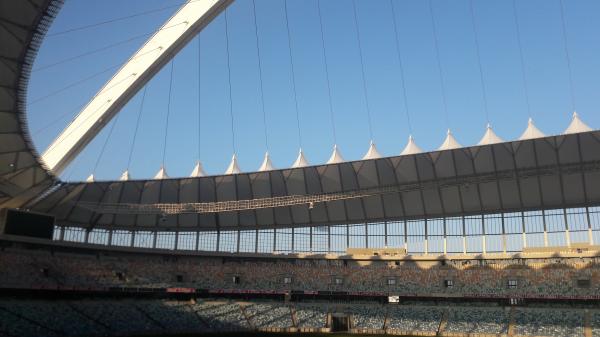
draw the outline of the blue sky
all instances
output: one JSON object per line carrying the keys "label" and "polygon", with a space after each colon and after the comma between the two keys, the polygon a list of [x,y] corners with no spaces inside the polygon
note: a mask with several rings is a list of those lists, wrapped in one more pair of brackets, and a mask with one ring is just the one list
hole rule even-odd
{"label": "blue sky", "polygon": [[[145,41],[143,37],[45,69],[41,67],[157,30],[182,0],[71,0],[66,3],[48,32],[35,63],[29,89],[28,119],[35,145],[41,153],[111,75],[114,69],[82,81],[124,61]],[[486,117],[468,0],[432,0],[438,34],[440,61],[446,90],[448,117],[444,110],[428,2],[420,0],[394,0],[412,133],[421,147],[432,151],[441,144],[448,126],[463,145],[475,145],[484,132]],[[222,14],[200,34],[201,50],[199,59],[197,38],[174,58],[174,79],[165,164],[170,176],[188,176],[198,156],[198,114],[200,110],[200,156],[209,175],[223,173],[232,155],[224,23]],[[564,42],[561,27],[559,0],[516,0],[531,112],[537,126],[547,134],[559,134],[569,124],[572,107]],[[367,94],[373,128],[373,137],[382,155],[398,155],[409,135],[390,4],[389,0],[356,0],[362,47]],[[495,1],[473,0],[489,118],[496,132],[506,140],[516,139],[525,127],[528,115],[511,0]],[[346,160],[360,159],[367,149],[370,138],[365,97],[351,0],[320,0],[338,146]],[[332,152],[333,140],[316,0],[287,0],[303,149],[312,164],[324,163]],[[269,149],[276,168],[289,167],[296,157],[299,146],[283,0],[256,0]],[[236,0],[228,9],[234,126],[238,157],[243,171],[257,170],[266,151],[251,0]],[[600,84],[600,2],[593,0],[563,0],[574,87],[575,107],[586,123],[596,129],[600,124],[599,94]],[[94,171],[97,179],[117,179],[127,164],[141,98],[141,91],[120,113],[98,165],[94,169],[110,129],[110,123],[63,174],[64,179],[82,180]],[[151,178],[161,165],[169,82],[168,65],[150,81],[130,169],[133,178]],[[169,9],[63,34],[56,34],[72,28],[165,7]]]}

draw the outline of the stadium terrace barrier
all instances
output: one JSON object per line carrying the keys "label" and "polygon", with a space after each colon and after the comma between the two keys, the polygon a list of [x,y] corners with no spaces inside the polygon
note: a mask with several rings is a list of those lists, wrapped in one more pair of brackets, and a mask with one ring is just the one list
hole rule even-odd
{"label": "stadium terrace barrier", "polygon": [[[495,334],[475,333],[469,333],[449,332],[441,332],[436,336],[447,337],[509,337],[509,335],[507,334]],[[530,337],[532,336],[527,336]]]}
{"label": "stadium terrace barrier", "polygon": [[405,336],[419,336],[428,337],[437,336],[437,332],[431,331],[414,331],[400,330],[388,329],[387,331],[386,329],[386,334],[390,335]]}

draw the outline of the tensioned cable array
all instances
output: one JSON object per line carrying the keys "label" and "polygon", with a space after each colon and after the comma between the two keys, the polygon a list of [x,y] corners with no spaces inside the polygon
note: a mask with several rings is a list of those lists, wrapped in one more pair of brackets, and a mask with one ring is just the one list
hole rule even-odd
{"label": "tensioned cable array", "polygon": [[413,134],[413,132],[410,115],[406,89],[406,85],[404,72],[404,68],[401,55],[400,48],[400,44],[396,16],[395,8],[394,4],[394,0],[389,0],[391,8],[391,12],[394,30],[395,36],[395,44],[396,50],[399,66],[401,82],[401,87],[403,98],[405,110],[406,119],[408,128],[411,135]]}
{"label": "tensioned cable array", "polygon": [[257,59],[259,74],[259,81],[260,99],[263,118],[263,125],[265,146],[267,153],[269,150],[268,131],[267,124],[267,120],[265,106],[264,98],[263,81],[263,75],[261,55],[260,49],[258,29],[257,21],[256,8],[255,0],[252,0],[253,20],[254,27],[255,33],[255,38],[257,54]]}
{"label": "tensioned cable array", "polygon": [[565,56],[568,70],[569,84],[572,111],[576,111],[576,104],[574,88],[571,60],[568,45],[568,41],[566,29],[566,21],[565,17],[563,0],[559,0],[560,12],[562,32],[564,47]]}
{"label": "tensioned cable array", "polygon": [[139,109],[133,136],[127,162],[126,170],[129,170],[130,168],[132,157],[136,141],[140,123],[142,114],[144,107],[145,99],[147,90],[147,86],[145,86],[143,91],[140,105]]}
{"label": "tensioned cable array", "polygon": [[521,71],[523,83],[528,114],[528,117],[532,117],[530,102],[528,84],[525,67],[525,63],[523,50],[521,36],[521,31],[519,22],[518,13],[516,2],[516,0],[513,0],[512,3],[513,9],[513,13],[515,25],[519,56]]}
{"label": "tensioned cable array", "polygon": [[480,52],[479,38],[475,18],[474,5],[472,0],[469,0],[470,14],[471,22],[474,36],[474,40],[476,49],[476,53],[480,78],[480,82],[482,93],[486,122],[488,125],[490,121],[488,108],[487,95],[485,84],[483,69]]}
{"label": "tensioned cable array", "polygon": [[365,101],[367,117],[368,125],[369,136],[371,141],[373,141],[373,137],[372,120],[370,108],[366,81],[365,70],[361,40],[360,35],[360,30],[357,11],[356,0],[352,0],[353,15],[357,42],[358,46],[360,62],[363,91]]}
{"label": "tensioned cable array", "polygon": [[92,55],[114,48],[118,46],[122,45],[138,40],[142,38],[147,37],[157,32],[158,31],[153,31],[153,32],[137,35],[124,40],[121,40],[111,44],[106,45],[102,47],[95,49],[73,56],[51,63],[34,68],[31,72],[36,72],[44,70],[66,63],[70,62]]}
{"label": "tensioned cable array", "polygon": [[432,0],[428,1],[429,8],[430,18],[432,26],[432,30],[434,43],[434,47],[436,56],[437,66],[440,83],[440,87],[442,96],[442,100],[446,125],[447,128],[449,128],[449,117],[447,101],[446,93],[446,89],[445,82],[442,69],[440,52],[439,49],[438,34],[433,7]]}
{"label": "tensioned cable array", "polygon": [[299,107],[297,96],[295,68],[293,59],[291,34],[289,26],[288,9],[287,4],[287,0],[284,0],[284,14],[288,44],[289,59],[290,63],[290,68],[292,84],[292,89],[295,109],[296,117],[297,131],[298,139],[298,143],[300,150],[302,147],[302,138],[300,118]]}
{"label": "tensioned cable array", "polygon": [[[172,5],[160,8],[150,10],[138,13],[131,14],[129,15],[111,19],[94,23],[72,28],[57,32],[47,34],[46,37],[53,37],[88,29],[108,24],[131,19],[138,17],[145,16],[167,10],[181,7],[181,3],[176,5]],[[203,1],[201,0],[190,0],[190,2]]]}
{"label": "tensioned cable array", "polygon": [[[162,50],[162,47],[158,47],[153,49],[136,56],[136,57],[121,63],[115,64],[89,76],[69,84],[48,94],[34,99],[30,101],[27,105],[28,107],[35,104],[39,103],[39,102],[54,96],[76,86],[86,82],[95,78],[109,71],[123,66],[126,62],[142,57],[158,50]],[[106,91],[111,89],[120,84],[124,81],[130,78],[135,75],[131,75],[126,77],[109,87],[103,89],[96,94],[98,95]]]}
{"label": "tensioned cable array", "polygon": [[168,94],[168,98],[167,111],[165,125],[164,139],[163,144],[162,161],[163,169],[165,164],[167,144],[169,124],[171,109],[172,91],[173,81],[174,59],[170,61],[170,77]]}
{"label": "tensioned cable array", "polygon": [[324,68],[325,72],[329,106],[331,122],[333,138],[334,140],[334,144],[337,144],[337,139],[335,123],[335,118],[332,99],[330,80],[328,65],[328,61],[325,46],[325,42],[323,24],[322,13],[321,11],[320,0],[316,0],[319,20],[319,24],[320,30],[322,51],[324,63]]}
{"label": "tensioned cable array", "polygon": [[231,73],[230,57],[229,42],[228,19],[228,11],[226,8],[224,12],[225,32],[226,43],[227,65],[228,81],[229,107],[231,126],[232,148],[234,155],[237,153],[235,138],[234,116],[233,109],[232,88]]}

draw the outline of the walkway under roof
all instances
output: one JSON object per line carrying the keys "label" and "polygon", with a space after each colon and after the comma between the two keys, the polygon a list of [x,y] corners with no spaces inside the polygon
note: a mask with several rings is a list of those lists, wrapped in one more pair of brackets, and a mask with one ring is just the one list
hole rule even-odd
{"label": "walkway under roof", "polygon": [[[586,132],[399,156],[269,171],[228,175],[176,179],[65,183],[43,200],[30,206],[35,211],[55,214],[59,224],[92,227],[136,229],[191,229],[196,230],[273,228],[431,218],[478,214],[600,205],[600,138],[600,131]],[[200,203],[207,209],[216,202],[251,200],[232,204],[234,208],[220,208],[215,212],[163,214],[159,211],[137,212],[135,207],[141,205]],[[331,194],[343,197],[330,201],[318,202],[301,201]],[[102,205],[125,205],[133,207],[130,212],[111,211]],[[285,204],[277,199],[286,196],[298,196],[300,201]],[[259,208],[257,201],[265,201],[269,207]]]}

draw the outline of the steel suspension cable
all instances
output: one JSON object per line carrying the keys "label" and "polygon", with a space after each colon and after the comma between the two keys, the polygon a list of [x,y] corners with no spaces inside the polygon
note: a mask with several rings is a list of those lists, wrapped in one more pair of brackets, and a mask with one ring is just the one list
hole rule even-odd
{"label": "steel suspension cable", "polygon": [[202,123],[201,116],[201,74],[201,52],[202,46],[200,34],[199,33],[197,38],[198,44],[198,137],[197,141],[198,149],[198,162],[201,158],[201,121]]}
{"label": "steel suspension cable", "polygon": [[530,101],[528,84],[525,67],[525,63],[523,50],[522,43],[520,26],[519,22],[518,13],[516,2],[516,0],[512,0],[513,11],[513,15],[515,24],[517,41],[521,71],[523,83],[528,114],[529,118],[533,117],[532,116]]}
{"label": "steel suspension cable", "polygon": [[170,63],[170,75],[168,95],[167,113],[166,115],[165,128],[163,144],[162,159],[162,165],[164,169],[165,164],[166,154],[168,135],[169,124],[171,109],[172,91],[173,81],[174,59],[172,59]]}
{"label": "steel suspension cable", "polygon": [[231,126],[232,148],[234,155],[237,153],[235,138],[235,134],[233,106],[232,91],[231,71],[229,43],[228,18],[228,9],[225,9],[224,13],[226,45],[227,63],[228,83],[229,107]]}
{"label": "steel suspension cable", "polygon": [[[139,55],[124,62],[118,63],[104,69],[89,76],[71,83],[52,92],[43,96],[34,99],[27,103],[28,107],[38,103],[49,98],[59,94],[69,89],[77,86],[93,79],[109,71],[123,66],[127,62],[142,57],[158,50],[162,50],[162,47],[158,47],[153,49]],[[126,80],[136,76],[132,74],[124,78],[118,82],[111,86],[103,89],[96,94],[97,95],[109,90],[122,83]]]}
{"label": "steel suspension cable", "polygon": [[328,99],[330,114],[334,144],[337,144],[337,139],[335,123],[335,118],[332,99],[330,80],[327,55],[325,47],[325,42],[323,24],[322,13],[321,11],[320,0],[316,0],[319,20],[320,33],[321,37],[321,43],[323,55],[324,65],[324,69],[326,77],[326,83],[327,87]]}
{"label": "steel suspension cable", "polygon": [[157,33],[183,24],[187,24],[187,22],[180,22],[182,23],[175,24],[168,26],[146,33],[133,36],[127,39],[121,40],[98,48],[84,52],[80,54],[72,56],[44,65],[34,68],[32,72],[42,71],[62,64],[70,62],[92,55],[132,42],[142,38],[150,36]]}
{"label": "steel suspension cable", "polygon": [[[263,126],[264,134],[265,148],[268,153],[269,150],[269,143],[268,136],[267,119],[266,114],[264,97],[263,80],[263,75],[262,62],[260,48],[258,30],[256,10],[256,5],[255,0],[252,0],[253,18],[255,37],[257,55],[257,59],[259,74],[259,83],[260,99],[263,118]],[[288,33],[289,35],[289,28]]]}
{"label": "steel suspension cable", "polygon": [[[71,28],[61,31],[47,34],[46,37],[53,37],[88,29],[108,24],[131,19],[156,13],[170,9],[182,6],[181,2],[180,4],[167,6],[165,7],[159,8],[137,13],[98,22],[81,26]],[[190,2],[203,1],[201,0],[190,0]]]}
{"label": "steel suspension cable", "polygon": [[131,165],[132,157],[135,146],[136,141],[142,114],[144,107],[145,99],[147,90],[147,86],[145,86],[142,95],[140,106],[138,111],[138,115],[136,121],[133,137],[131,144],[127,163],[126,170],[129,170]]}
{"label": "steel suspension cable", "polygon": [[364,97],[365,101],[368,125],[369,136],[371,141],[373,140],[372,118],[371,114],[368,96],[367,86],[366,82],[365,69],[363,55],[361,40],[360,35],[360,30],[357,11],[356,0],[352,0],[353,15],[355,28],[356,37],[359,53],[360,62],[361,68],[361,74],[363,90]]}
{"label": "steel suspension cable", "polygon": [[438,34],[433,7],[432,0],[429,0],[428,3],[429,7],[430,19],[431,20],[436,60],[440,84],[445,121],[446,123],[446,127],[449,128],[449,117],[447,100],[446,91],[446,87],[443,73],[442,69],[440,52],[439,47]]}
{"label": "steel suspension cable", "polygon": [[108,100],[104,102],[94,111],[94,112],[90,114],[82,121],[80,125],[75,128],[65,135],[59,142],[54,144],[50,144],[50,145],[46,151],[50,151],[58,146],[80,128],[82,124],[86,122],[105,106],[105,105],[110,103],[111,101],[112,100]]}
{"label": "steel suspension cable", "polygon": [[287,4],[287,0],[284,0],[284,15],[286,28],[290,66],[292,85],[293,96],[295,109],[297,130],[299,148],[302,149],[302,139],[300,118],[299,107],[297,96],[295,69],[293,58],[291,34],[289,26],[288,9]]}
{"label": "steel suspension cable", "polygon": [[562,34],[564,47],[564,51],[567,65],[569,82],[570,95],[571,101],[572,111],[576,111],[576,102],[574,88],[571,60],[568,45],[568,39],[566,29],[566,22],[564,10],[564,5],[563,0],[559,0],[560,11]]}
{"label": "steel suspension cable", "polygon": [[119,119],[120,115],[117,115],[117,116],[113,121],[106,138],[101,148],[101,150],[93,168],[92,175],[95,175],[100,162],[103,156],[108,143],[111,137],[115,127]]}
{"label": "steel suspension cable", "polygon": [[395,8],[394,4],[394,0],[389,0],[390,4],[393,24],[395,36],[395,44],[398,61],[400,73],[401,83],[401,87],[403,98],[405,110],[406,119],[409,132],[412,136],[413,132],[411,121],[407,96],[404,68],[401,55],[399,37],[397,24]]}
{"label": "steel suspension cable", "polygon": [[473,0],[469,0],[470,15],[476,50],[476,54],[478,66],[481,87],[482,91],[482,95],[486,120],[489,125],[490,120],[488,108],[487,95],[484,77],[483,69],[480,52],[479,38],[476,24],[474,7]]}
{"label": "steel suspension cable", "polygon": [[34,136],[38,135],[44,132],[54,125],[61,121],[69,115],[73,114],[79,111],[86,105],[87,105],[87,101],[86,103],[81,104],[75,108],[70,110],[68,110],[60,115],[59,116],[43,126],[31,132],[31,135]]}

